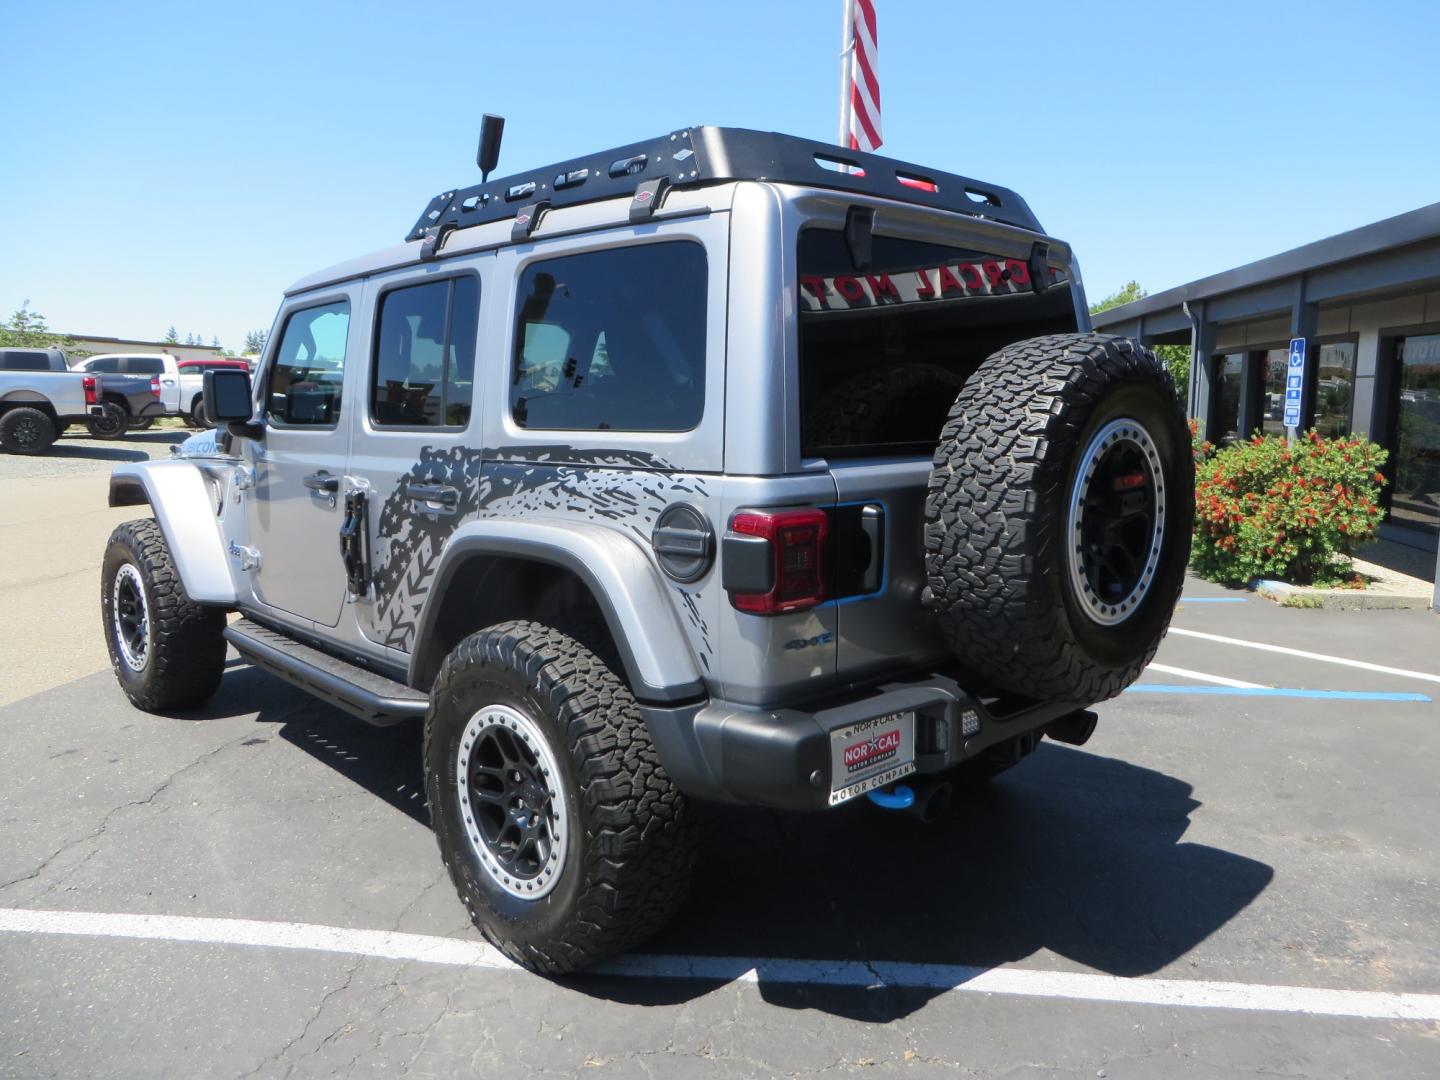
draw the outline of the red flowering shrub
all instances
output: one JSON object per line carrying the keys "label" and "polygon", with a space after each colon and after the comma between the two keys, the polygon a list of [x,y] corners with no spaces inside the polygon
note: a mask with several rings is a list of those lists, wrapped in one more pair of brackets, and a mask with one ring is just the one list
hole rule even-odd
{"label": "red flowering shrub", "polygon": [[1216,451],[1213,444],[1201,438],[1199,434],[1199,425],[1196,419],[1192,418],[1187,421],[1191,438],[1193,459],[1196,466]]}
{"label": "red flowering shrub", "polygon": [[1377,502],[1384,478],[1379,471],[1388,453],[1376,444],[1355,437],[1325,439],[1312,429],[1292,447],[1281,438],[1256,436],[1196,463],[1196,512],[1192,562],[1198,573],[1213,581],[1244,583],[1256,577],[1277,578],[1300,584],[1336,585],[1351,576],[1349,561],[1355,547],[1371,539],[1384,515]]}

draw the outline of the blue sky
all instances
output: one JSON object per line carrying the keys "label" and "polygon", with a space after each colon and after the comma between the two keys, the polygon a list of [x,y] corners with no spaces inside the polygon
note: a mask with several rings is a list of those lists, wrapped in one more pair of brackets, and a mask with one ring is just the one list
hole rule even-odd
{"label": "blue sky", "polygon": [[[232,5],[0,1],[0,318],[27,299],[59,330],[158,338],[170,324],[237,349],[247,329],[268,328],[283,287],[310,270],[400,240],[431,194],[479,178],[472,159],[482,110],[508,117],[501,175],[699,122],[754,127],[835,138],[841,0],[780,0],[636,5],[560,0],[539,4],[251,3]],[[1425,3],[949,3],[942,0],[877,0],[886,154],[1015,187],[1049,231],[1076,245],[1092,299],[1135,279],[1154,291],[1440,199],[1440,83],[1434,65],[1440,5]]]}

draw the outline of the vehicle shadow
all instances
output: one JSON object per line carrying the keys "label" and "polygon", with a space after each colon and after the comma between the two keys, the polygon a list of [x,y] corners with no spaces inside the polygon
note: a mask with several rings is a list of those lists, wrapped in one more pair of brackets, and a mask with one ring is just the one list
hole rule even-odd
{"label": "vehicle shadow", "polygon": [[420,723],[407,723],[387,728],[374,727],[306,694],[240,660],[232,658],[227,663],[222,691],[199,709],[185,712],[186,718],[202,720],[232,717],[257,711],[256,724],[274,727],[277,736],[308,754],[428,829],[429,817],[424,792],[421,750],[422,730]]}
{"label": "vehicle shadow", "polygon": [[[642,948],[647,953],[934,964],[981,968],[1007,964],[1047,950],[1109,975],[1135,976],[1153,973],[1187,953],[1246,907],[1272,881],[1273,868],[1242,855],[1180,840],[1198,803],[1186,781],[1147,768],[1047,743],[1011,774],[961,795],[948,819],[931,827],[861,802],[834,813],[803,815],[711,808],[702,809],[706,837],[690,900],[671,926]],[[768,983],[760,968],[760,992],[768,1002],[884,1022],[907,1015],[941,991],[907,989],[843,990]],[[650,1004],[683,1002],[710,991],[715,983],[583,977],[567,980],[578,990],[605,999]]]}
{"label": "vehicle shadow", "polygon": [[56,442],[44,453],[44,457],[78,461],[82,460],[124,462],[148,461],[152,459],[152,454],[142,449],[126,448],[118,443],[105,446],[101,446],[90,443],[84,445],[74,444],[66,444],[64,439]]}

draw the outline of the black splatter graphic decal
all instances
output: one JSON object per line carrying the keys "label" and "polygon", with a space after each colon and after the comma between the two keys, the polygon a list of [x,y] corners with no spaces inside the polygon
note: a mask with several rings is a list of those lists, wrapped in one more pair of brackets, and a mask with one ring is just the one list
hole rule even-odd
{"label": "black splatter graphic decal", "polygon": [[[648,550],[655,520],[669,502],[688,497],[702,500],[708,497],[704,478],[678,473],[665,461],[643,452],[604,449],[584,450],[560,446],[508,448],[492,451],[461,447],[442,449],[428,447],[384,502],[379,515],[374,620],[377,639],[390,648],[410,652],[420,617],[447,539],[462,523],[482,517],[571,516],[591,522],[609,522],[628,531]],[[411,482],[455,487],[460,497],[454,514],[429,514],[417,509],[405,492]],[[711,650],[709,630],[700,612],[699,593],[676,588],[691,639],[708,670]]]}

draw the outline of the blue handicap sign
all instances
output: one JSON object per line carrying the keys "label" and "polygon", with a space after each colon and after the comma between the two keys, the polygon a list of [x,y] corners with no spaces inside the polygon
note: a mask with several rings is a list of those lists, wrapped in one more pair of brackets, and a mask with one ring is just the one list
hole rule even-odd
{"label": "blue handicap sign", "polygon": [[1297,430],[1301,423],[1301,406],[1306,370],[1306,339],[1302,337],[1291,338],[1289,346],[1286,382],[1285,405],[1283,415],[1284,427]]}
{"label": "blue handicap sign", "polygon": [[1291,340],[1287,365],[1291,368],[1303,368],[1305,360],[1305,338],[1296,338]]}

